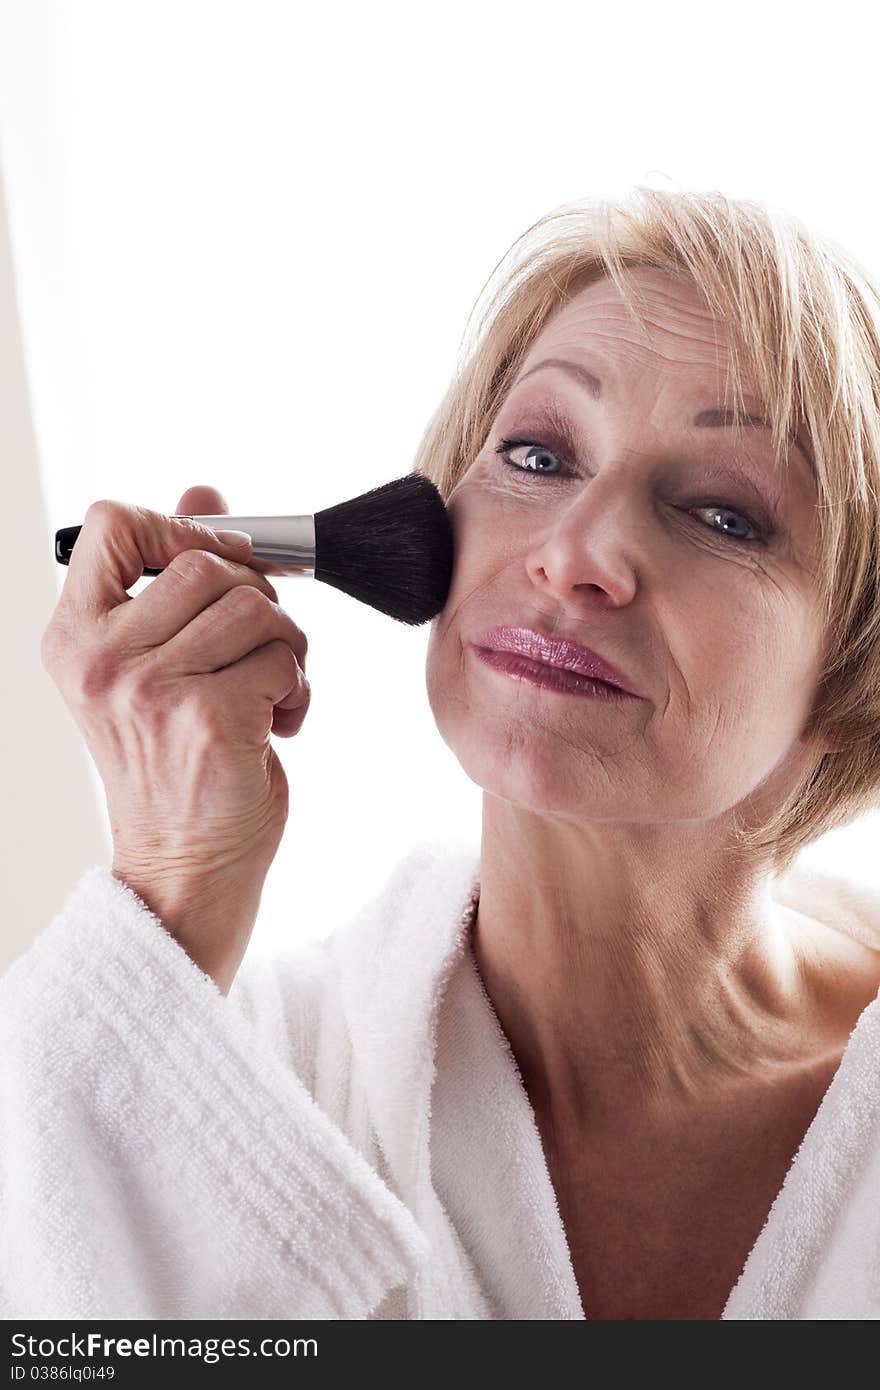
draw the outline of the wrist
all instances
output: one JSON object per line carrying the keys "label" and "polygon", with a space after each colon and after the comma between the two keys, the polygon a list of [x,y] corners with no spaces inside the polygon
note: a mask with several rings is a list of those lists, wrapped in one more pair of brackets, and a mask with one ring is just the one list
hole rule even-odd
{"label": "wrist", "polygon": [[227,994],[247,947],[259,907],[262,885],[218,872],[208,875],[197,873],[160,873],[117,858],[111,868],[113,876],[130,888],[202,971],[213,979],[222,993]]}

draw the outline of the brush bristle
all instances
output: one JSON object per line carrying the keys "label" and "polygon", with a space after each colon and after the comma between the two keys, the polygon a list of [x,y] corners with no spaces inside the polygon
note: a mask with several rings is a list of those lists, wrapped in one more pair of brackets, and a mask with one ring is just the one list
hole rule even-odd
{"label": "brush bristle", "polygon": [[432,619],[445,605],[452,579],[454,546],[451,521],[442,498],[434,483],[422,474],[412,473],[315,514],[315,577],[407,625],[417,625]]}

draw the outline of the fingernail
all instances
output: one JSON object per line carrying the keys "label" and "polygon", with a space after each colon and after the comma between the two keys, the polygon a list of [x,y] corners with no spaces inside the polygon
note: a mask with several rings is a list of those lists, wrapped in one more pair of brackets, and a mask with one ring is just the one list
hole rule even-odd
{"label": "fingernail", "polygon": [[240,549],[250,549],[252,542],[252,538],[248,533],[238,530],[218,530],[214,533],[220,541],[225,544]]}

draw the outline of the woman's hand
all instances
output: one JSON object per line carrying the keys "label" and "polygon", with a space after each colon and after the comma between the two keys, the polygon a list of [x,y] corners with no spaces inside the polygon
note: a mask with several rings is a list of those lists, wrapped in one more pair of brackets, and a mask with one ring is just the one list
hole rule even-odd
{"label": "woman's hand", "polygon": [[[311,699],[305,672],[307,638],[277,603],[277,592],[265,577],[246,565],[253,547],[231,545],[204,525],[106,499],[91,505],[73,551],[64,588],[42,640],[42,659],[86,740],[105,787],[113,839],[113,873],[137,893],[196,962],[227,993],[251,935],[265,878],[280,842],[288,812],[288,782],[269,735],[292,736],[301,728]],[[228,510],[219,492],[202,486],[185,492],[176,512],[214,515]],[[136,598],[126,593],[147,567],[165,567]]]}

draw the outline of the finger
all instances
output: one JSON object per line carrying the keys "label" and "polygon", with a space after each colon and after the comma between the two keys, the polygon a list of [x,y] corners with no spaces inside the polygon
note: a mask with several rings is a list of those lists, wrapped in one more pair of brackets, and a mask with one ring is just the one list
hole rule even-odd
{"label": "finger", "polygon": [[286,707],[283,701],[273,707],[271,732],[277,736],[285,738],[295,736],[300,730],[307,714],[310,701],[306,699],[295,707]]}
{"label": "finger", "polygon": [[184,492],[175,510],[177,514],[192,515],[207,515],[228,514],[229,508],[224,496],[214,487],[207,485],[195,485]]}
{"label": "finger", "polygon": [[171,517],[145,508],[103,498],[90,506],[71,554],[63,595],[64,601],[78,611],[93,617],[101,617],[121,605],[135,603],[126,592],[142,575],[145,568],[164,569],[178,554],[189,549],[198,548],[242,561],[252,557],[252,544],[234,546],[220,539],[213,529],[189,519]]}
{"label": "finger", "polygon": [[163,645],[161,655],[162,668],[165,673],[185,676],[206,674],[227,668],[267,643],[280,640],[291,648],[300,667],[304,668],[307,643],[306,636],[289,615],[275,603],[255,588],[247,585],[237,585],[204,609]]}
{"label": "finger", "polygon": [[131,653],[144,652],[161,646],[185,631],[190,624],[237,587],[258,591],[277,604],[278,595],[270,581],[257,571],[215,553],[203,550],[189,550],[177,555],[146,589],[113,615],[114,637]]}
{"label": "finger", "polygon": [[275,723],[275,709],[283,700],[285,707],[278,722],[287,726],[295,711],[303,718],[311,697],[310,687],[294,652],[283,640],[266,643],[215,675],[201,677],[215,681],[224,710],[229,710],[232,721],[243,730],[250,724],[256,738],[263,737]]}

